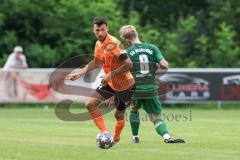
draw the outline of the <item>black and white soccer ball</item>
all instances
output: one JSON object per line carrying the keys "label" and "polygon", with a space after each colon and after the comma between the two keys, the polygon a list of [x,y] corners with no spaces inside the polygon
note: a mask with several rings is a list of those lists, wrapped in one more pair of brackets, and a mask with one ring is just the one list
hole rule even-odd
{"label": "black and white soccer ball", "polygon": [[98,134],[96,138],[96,142],[97,146],[101,148],[102,149],[108,149],[112,147],[113,145],[113,139],[112,135],[108,132],[102,132]]}

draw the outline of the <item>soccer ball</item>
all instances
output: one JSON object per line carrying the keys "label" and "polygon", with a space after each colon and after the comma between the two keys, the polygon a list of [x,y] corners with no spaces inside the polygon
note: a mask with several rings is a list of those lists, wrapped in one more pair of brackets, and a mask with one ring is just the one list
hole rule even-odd
{"label": "soccer ball", "polygon": [[113,145],[113,139],[112,135],[108,132],[102,132],[98,134],[96,138],[96,142],[97,146],[101,148],[102,149],[108,149],[112,147]]}

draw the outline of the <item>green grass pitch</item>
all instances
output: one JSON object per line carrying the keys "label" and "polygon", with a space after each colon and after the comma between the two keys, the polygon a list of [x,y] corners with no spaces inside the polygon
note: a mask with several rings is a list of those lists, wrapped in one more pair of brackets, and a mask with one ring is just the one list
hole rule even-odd
{"label": "green grass pitch", "polygon": [[[141,111],[142,119],[140,129],[141,144],[132,144],[132,140],[129,122],[127,124],[123,132],[120,143],[107,150],[103,150],[97,147],[95,143],[95,138],[98,131],[91,121],[83,122],[65,122],[56,118],[53,107],[47,110],[40,108],[32,108],[28,107],[24,108],[0,108],[0,160],[110,160],[108,159],[117,160],[199,160],[240,160],[240,109],[219,110],[211,109],[196,109],[192,108],[191,115],[189,109],[185,108],[181,109],[173,108],[175,109],[164,108],[164,113],[169,116],[178,114],[185,115],[185,118],[172,120],[172,117],[168,117],[170,121],[166,121],[172,136],[182,138],[186,140],[187,144],[164,144],[161,138],[156,133],[152,124],[146,120],[145,114]],[[114,120],[113,117],[113,111],[107,115],[106,120],[108,127],[113,131]],[[79,109],[73,109],[73,112],[78,113],[84,111]]]}

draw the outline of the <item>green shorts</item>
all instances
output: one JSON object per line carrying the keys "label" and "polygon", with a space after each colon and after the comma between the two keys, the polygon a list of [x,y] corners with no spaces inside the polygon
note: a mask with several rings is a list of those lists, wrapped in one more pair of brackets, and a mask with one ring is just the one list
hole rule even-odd
{"label": "green shorts", "polygon": [[156,115],[161,113],[161,108],[162,110],[161,103],[158,96],[154,96],[156,97],[148,98],[135,98],[134,96],[133,101],[133,106],[137,108],[138,109],[140,109],[142,106],[143,108],[148,114],[152,114]]}

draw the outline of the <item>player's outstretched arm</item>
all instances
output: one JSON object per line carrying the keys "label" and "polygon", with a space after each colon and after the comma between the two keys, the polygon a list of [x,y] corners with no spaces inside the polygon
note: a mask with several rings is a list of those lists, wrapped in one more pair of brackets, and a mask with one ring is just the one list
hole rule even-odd
{"label": "player's outstretched arm", "polygon": [[71,80],[73,81],[78,79],[82,76],[88,72],[89,72],[94,69],[100,66],[100,62],[96,59],[95,59],[91,61],[85,66],[85,67],[81,69],[77,72],[71,73],[66,76],[65,77],[66,80]]}

